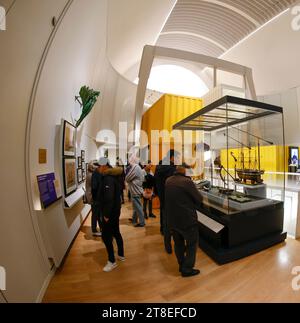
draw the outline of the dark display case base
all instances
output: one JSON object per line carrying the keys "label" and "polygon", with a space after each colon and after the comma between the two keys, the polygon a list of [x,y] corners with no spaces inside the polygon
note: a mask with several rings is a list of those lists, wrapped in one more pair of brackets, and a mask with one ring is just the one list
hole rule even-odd
{"label": "dark display case base", "polygon": [[261,251],[277,244],[281,243],[285,241],[287,237],[287,233],[280,232],[280,233],[271,234],[262,238],[242,244],[242,245],[225,249],[221,247],[216,247],[200,236],[199,239],[199,245],[201,249],[217,263],[221,265],[232,262],[251,255]]}

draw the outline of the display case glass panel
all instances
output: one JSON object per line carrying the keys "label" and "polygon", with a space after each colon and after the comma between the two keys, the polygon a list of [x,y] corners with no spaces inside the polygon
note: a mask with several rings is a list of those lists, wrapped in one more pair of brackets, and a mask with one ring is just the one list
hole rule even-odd
{"label": "display case glass panel", "polygon": [[285,174],[287,166],[284,136],[283,111],[281,107],[235,97],[226,96],[204,108],[175,125],[173,129],[200,131],[204,132],[203,158],[201,158],[203,169],[203,178],[196,183],[203,197],[204,204],[209,207],[213,207],[225,215],[230,215],[254,209],[276,205],[284,201],[285,187]]}

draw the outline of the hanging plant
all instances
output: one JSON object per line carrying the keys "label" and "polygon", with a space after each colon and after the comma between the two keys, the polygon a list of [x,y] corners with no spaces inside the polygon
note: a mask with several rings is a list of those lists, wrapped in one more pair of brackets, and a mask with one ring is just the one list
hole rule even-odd
{"label": "hanging plant", "polygon": [[[76,123],[76,127],[79,127],[80,125],[87,116],[91,111],[96,103],[100,93],[99,91],[95,91],[86,86],[83,86],[80,90],[79,94],[80,96],[75,98],[80,104],[82,109],[82,111],[81,115],[79,119]],[[81,101],[81,103],[79,100],[80,97]]]}

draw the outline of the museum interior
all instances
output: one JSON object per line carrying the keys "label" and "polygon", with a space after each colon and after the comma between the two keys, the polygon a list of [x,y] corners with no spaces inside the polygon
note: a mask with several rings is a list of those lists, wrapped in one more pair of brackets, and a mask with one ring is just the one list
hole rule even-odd
{"label": "museum interior", "polygon": [[[2,180],[0,224],[0,303],[155,303],[300,302],[300,132],[300,0],[33,0],[0,0],[0,34],[1,176]],[[152,216],[145,219],[146,226],[136,228],[130,221],[136,208],[135,198],[129,184],[124,182],[124,203],[121,208],[120,229],[124,242],[125,258],[119,257],[116,268],[110,272],[103,271],[108,256],[100,231],[95,235],[91,228],[92,206],[87,200],[87,183],[90,171],[102,157],[109,157],[112,166],[127,166],[137,162],[143,168],[151,159],[151,171],[156,174],[156,168],[170,149],[180,151],[181,161],[203,204],[197,211],[199,237],[196,254],[196,265],[201,275],[185,278],[179,272],[172,240],[172,252],[166,252],[160,226],[162,205],[159,193],[151,192]],[[147,200],[145,190],[139,197]]]}

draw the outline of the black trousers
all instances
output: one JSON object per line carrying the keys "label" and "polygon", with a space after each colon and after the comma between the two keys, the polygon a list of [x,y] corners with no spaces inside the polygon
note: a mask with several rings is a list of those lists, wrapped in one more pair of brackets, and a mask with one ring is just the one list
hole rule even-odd
{"label": "black trousers", "polygon": [[94,204],[92,204],[92,212],[91,223],[92,231],[93,233],[97,232],[97,226],[98,224],[100,229],[102,232],[102,225],[100,215],[99,207],[98,207]]}
{"label": "black trousers", "polygon": [[124,194],[124,190],[121,190],[121,202],[124,203],[125,203]]}
{"label": "black trousers", "polygon": [[107,250],[108,256],[108,260],[113,263],[115,263],[115,259],[113,243],[113,239],[115,238],[117,244],[118,250],[118,255],[122,257],[124,257],[124,247],[122,235],[121,236],[119,225],[119,216],[116,216],[111,219],[107,222],[103,221],[102,228],[102,238]]}
{"label": "black trousers", "polygon": [[179,270],[184,273],[191,273],[194,268],[196,259],[196,255],[198,247],[199,233],[199,229],[197,225],[185,231],[172,230],[172,233],[175,245],[175,251],[177,259],[179,266]]}
{"label": "black trousers", "polygon": [[149,216],[152,215],[152,197],[151,199],[147,199],[143,198],[143,210],[145,215],[147,215],[147,205],[148,207]]}
{"label": "black trousers", "polygon": [[172,236],[171,232],[168,227],[166,213],[165,215],[164,205],[161,205],[160,210],[160,222],[161,228],[160,230],[164,237],[164,245],[166,250],[171,251],[172,249],[171,240]]}

